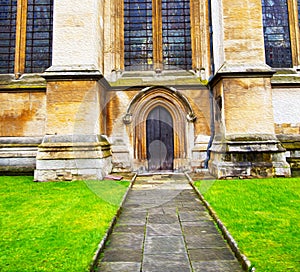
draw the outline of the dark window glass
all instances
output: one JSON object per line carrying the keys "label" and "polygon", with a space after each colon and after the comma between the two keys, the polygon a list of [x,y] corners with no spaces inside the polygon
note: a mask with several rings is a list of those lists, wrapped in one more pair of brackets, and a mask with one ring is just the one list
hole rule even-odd
{"label": "dark window glass", "polygon": [[266,58],[267,64],[274,68],[285,68],[292,67],[291,47],[290,38],[289,28],[288,9],[286,0],[262,0],[263,17],[264,35]]}
{"label": "dark window glass", "polygon": [[16,30],[16,22],[17,4],[17,0],[0,0],[0,73],[13,73],[14,71],[15,44]]}
{"label": "dark window glass", "polygon": [[163,29],[162,33],[163,37],[163,53],[164,69],[174,69],[174,67],[184,69],[186,70],[191,69],[192,63],[192,58],[190,24],[190,0],[162,0],[162,21]]}
{"label": "dark window glass", "polygon": [[152,0],[132,0],[134,1],[124,0],[124,44],[125,48],[124,53],[125,64],[126,70],[149,70],[153,68],[153,51],[152,28]]}
{"label": "dark window glass", "polygon": [[25,72],[29,73],[42,72],[46,69],[51,66],[52,51],[52,47],[53,11],[53,0],[28,0],[27,28],[26,39],[26,55]]}

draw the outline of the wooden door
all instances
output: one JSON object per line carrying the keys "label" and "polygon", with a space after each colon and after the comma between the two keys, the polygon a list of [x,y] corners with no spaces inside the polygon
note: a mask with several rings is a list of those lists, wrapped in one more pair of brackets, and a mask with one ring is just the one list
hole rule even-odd
{"label": "wooden door", "polygon": [[173,120],[171,115],[165,108],[161,106],[156,106],[149,114],[146,121],[146,126],[147,140],[146,138],[147,149],[148,169],[149,171],[162,170],[173,170],[174,150]]}

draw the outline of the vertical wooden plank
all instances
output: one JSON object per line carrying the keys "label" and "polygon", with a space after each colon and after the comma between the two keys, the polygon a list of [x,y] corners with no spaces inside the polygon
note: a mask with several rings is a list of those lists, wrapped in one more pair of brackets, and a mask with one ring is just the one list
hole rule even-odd
{"label": "vertical wooden plank", "polygon": [[26,32],[27,10],[27,5],[28,1],[26,0],[18,0],[17,5],[17,9],[16,30],[16,38],[15,59],[15,67],[14,72],[17,79],[24,73],[25,69],[26,46]]}

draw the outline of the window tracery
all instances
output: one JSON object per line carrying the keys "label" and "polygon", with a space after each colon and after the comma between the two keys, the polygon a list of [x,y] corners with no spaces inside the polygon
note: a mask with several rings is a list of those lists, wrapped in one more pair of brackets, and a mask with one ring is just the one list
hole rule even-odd
{"label": "window tracery", "polygon": [[190,0],[145,0],[141,1],[133,0],[124,0],[124,48],[125,70],[135,70],[170,69],[191,69],[192,63],[191,34],[190,17]]}
{"label": "window tracery", "polygon": [[18,76],[24,73],[37,73],[42,72],[51,65],[52,45],[52,37],[53,5],[53,0],[0,0],[0,73],[14,73]]}
{"label": "window tracery", "polygon": [[28,0],[27,24],[26,39],[26,59],[25,72],[29,73],[36,72],[42,72],[51,65],[52,47],[52,22],[53,6],[51,1],[45,0]]}

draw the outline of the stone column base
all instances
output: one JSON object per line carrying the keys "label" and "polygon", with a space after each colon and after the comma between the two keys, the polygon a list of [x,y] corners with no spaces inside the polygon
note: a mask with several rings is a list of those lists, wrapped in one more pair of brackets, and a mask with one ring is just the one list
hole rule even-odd
{"label": "stone column base", "polygon": [[287,162],[285,156],[285,150],[275,136],[271,135],[260,135],[258,136],[252,135],[247,137],[245,136],[240,137],[236,136],[226,139],[222,141],[214,140],[211,150],[211,155],[209,163],[209,172],[221,180],[221,178],[236,177],[255,177],[259,178],[266,177],[291,177],[291,171],[290,166]]}
{"label": "stone column base", "polygon": [[205,162],[207,158],[207,151],[209,140],[210,140],[210,136],[204,135],[198,135],[196,138],[194,148],[193,146],[192,152],[192,156],[191,165],[192,171],[197,172],[204,168],[205,168]]}
{"label": "stone column base", "polygon": [[300,175],[300,135],[288,135],[280,134],[282,135],[277,135],[277,137],[280,141],[282,145],[286,150],[286,159],[289,164],[290,164],[292,176],[299,177]]}
{"label": "stone column base", "polygon": [[34,175],[34,181],[62,181],[83,180],[90,179],[95,180],[97,179],[102,180],[112,169],[110,142],[103,136],[97,135],[46,135],[43,140],[42,144],[38,148],[36,163],[36,169]]}

